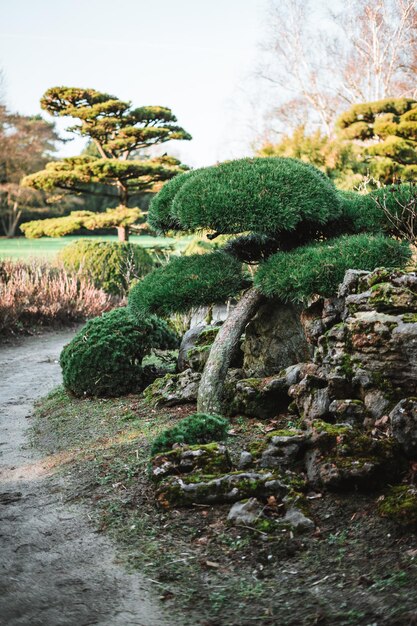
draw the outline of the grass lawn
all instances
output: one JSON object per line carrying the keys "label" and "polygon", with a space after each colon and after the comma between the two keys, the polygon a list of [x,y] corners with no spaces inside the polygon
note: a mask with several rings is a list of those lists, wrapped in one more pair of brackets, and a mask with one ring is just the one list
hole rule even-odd
{"label": "grass lawn", "polygon": [[[7,258],[24,260],[35,257],[37,258],[52,259],[63,247],[76,240],[81,238],[108,241],[117,241],[117,236],[107,235],[109,236],[67,236],[59,238],[50,238],[46,237],[38,239],[27,239],[23,237],[10,239],[4,238],[0,238],[0,258]],[[190,237],[182,238],[178,240],[164,237],[154,237],[147,235],[141,236],[130,236],[130,242],[138,244],[146,248],[161,247],[165,247],[171,244],[180,252],[189,243]]]}

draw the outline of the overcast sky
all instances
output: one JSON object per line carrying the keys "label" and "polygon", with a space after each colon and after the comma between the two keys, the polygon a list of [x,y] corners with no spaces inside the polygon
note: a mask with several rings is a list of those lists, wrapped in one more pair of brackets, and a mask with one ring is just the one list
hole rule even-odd
{"label": "overcast sky", "polygon": [[[194,136],[192,142],[172,142],[166,148],[192,167],[211,164],[217,161],[250,154],[251,127],[258,127],[262,107],[258,106],[251,77],[256,67],[259,43],[263,36],[268,0],[0,0],[1,11],[0,32],[0,64],[6,77],[6,101],[10,109],[26,114],[40,113],[39,99],[48,87],[60,85],[95,88],[133,102],[134,106],[159,105],[171,107],[180,124]],[[83,143],[78,140],[68,143],[61,151],[61,155],[79,154]]]}

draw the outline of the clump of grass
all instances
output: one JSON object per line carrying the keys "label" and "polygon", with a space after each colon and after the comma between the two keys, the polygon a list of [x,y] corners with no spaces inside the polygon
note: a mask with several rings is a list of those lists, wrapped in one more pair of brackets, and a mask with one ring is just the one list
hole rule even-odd
{"label": "clump of grass", "polygon": [[93,317],[111,309],[115,305],[115,301],[102,290],[95,287],[91,281],[84,277],[69,273],[65,270],[62,264],[53,265],[37,260],[33,260],[26,262],[5,260],[0,262],[0,334],[15,333],[28,328],[39,325],[43,326],[65,324]]}

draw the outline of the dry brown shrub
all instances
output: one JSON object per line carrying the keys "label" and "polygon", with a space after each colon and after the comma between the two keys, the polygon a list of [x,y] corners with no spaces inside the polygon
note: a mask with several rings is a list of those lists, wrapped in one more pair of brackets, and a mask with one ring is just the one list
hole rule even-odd
{"label": "dry brown shrub", "polygon": [[90,281],[75,274],[68,274],[61,264],[53,265],[35,260],[26,262],[5,260],[0,262],[0,334],[12,333],[38,325],[61,325],[97,316],[112,308],[116,305],[115,299],[93,285]]}

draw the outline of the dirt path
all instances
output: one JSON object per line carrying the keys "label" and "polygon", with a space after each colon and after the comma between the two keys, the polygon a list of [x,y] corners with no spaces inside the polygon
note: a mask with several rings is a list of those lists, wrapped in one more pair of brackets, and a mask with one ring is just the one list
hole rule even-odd
{"label": "dirt path", "polygon": [[60,369],[57,361],[61,348],[74,334],[66,331],[21,340],[17,346],[0,347],[0,624],[10,626],[85,626],[95,624],[102,626],[162,626],[173,623],[172,615],[168,621],[162,614],[144,579],[139,574],[128,574],[115,563],[115,551],[108,539],[96,534],[89,523],[87,510],[78,506],[69,506],[63,502],[63,486],[59,478],[52,475],[47,461],[29,447],[26,438],[33,401],[51,390],[61,379]]}

